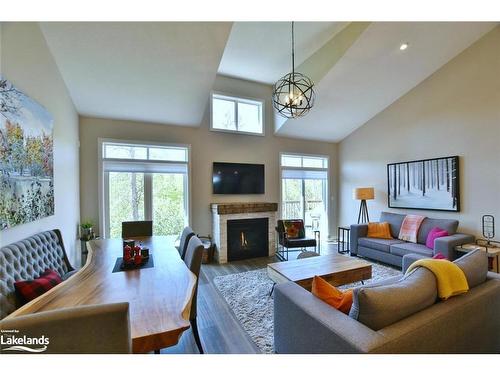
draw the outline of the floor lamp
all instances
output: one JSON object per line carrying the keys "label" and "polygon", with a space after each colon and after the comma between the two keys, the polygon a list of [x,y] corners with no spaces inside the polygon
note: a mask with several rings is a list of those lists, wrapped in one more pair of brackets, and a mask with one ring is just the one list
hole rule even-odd
{"label": "floor lamp", "polygon": [[363,187],[361,188],[355,188],[353,191],[353,198],[360,201],[360,207],[358,217],[358,224],[363,223],[369,223],[369,218],[366,200],[370,200],[374,199],[374,187]]}

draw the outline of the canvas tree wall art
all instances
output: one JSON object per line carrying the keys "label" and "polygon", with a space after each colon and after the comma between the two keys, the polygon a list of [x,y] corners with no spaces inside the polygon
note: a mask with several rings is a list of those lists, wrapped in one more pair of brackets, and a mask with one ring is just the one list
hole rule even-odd
{"label": "canvas tree wall art", "polygon": [[53,156],[53,119],[49,112],[38,103],[20,91],[4,77],[0,76],[0,230],[37,220],[54,214]]}
{"label": "canvas tree wall art", "polygon": [[435,210],[454,211],[460,211],[458,168],[458,156],[439,158],[388,164],[387,168],[388,180],[388,203],[390,208],[401,208]]}

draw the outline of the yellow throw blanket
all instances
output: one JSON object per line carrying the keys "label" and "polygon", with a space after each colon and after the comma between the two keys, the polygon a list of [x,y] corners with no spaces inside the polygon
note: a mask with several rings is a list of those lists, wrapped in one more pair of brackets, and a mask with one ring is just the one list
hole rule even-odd
{"label": "yellow throw blanket", "polygon": [[420,259],[410,265],[406,272],[407,273],[420,266],[424,267],[433,272],[437,280],[438,294],[439,298],[445,300],[453,296],[465,293],[469,290],[468,282],[463,271],[453,262],[443,259]]}

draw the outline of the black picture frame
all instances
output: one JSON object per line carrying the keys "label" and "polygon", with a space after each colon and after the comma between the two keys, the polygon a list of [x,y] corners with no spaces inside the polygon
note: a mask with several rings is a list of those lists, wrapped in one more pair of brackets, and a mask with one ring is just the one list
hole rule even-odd
{"label": "black picture frame", "polygon": [[444,157],[407,161],[387,164],[387,182],[388,208],[456,212],[460,212],[460,191],[459,156],[448,156]]}

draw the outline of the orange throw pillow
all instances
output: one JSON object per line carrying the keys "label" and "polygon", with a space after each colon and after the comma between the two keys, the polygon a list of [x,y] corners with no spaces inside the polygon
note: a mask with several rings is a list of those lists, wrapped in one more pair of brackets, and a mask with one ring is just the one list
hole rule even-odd
{"label": "orange throw pillow", "polygon": [[368,223],[368,230],[367,237],[371,238],[392,239],[393,239],[390,232],[390,226],[388,222],[384,222],[380,223]]}
{"label": "orange throw pillow", "polygon": [[314,276],[312,284],[312,294],[326,303],[338,310],[346,314],[348,314],[351,308],[353,301],[353,294],[352,290],[342,292],[319,276]]}

